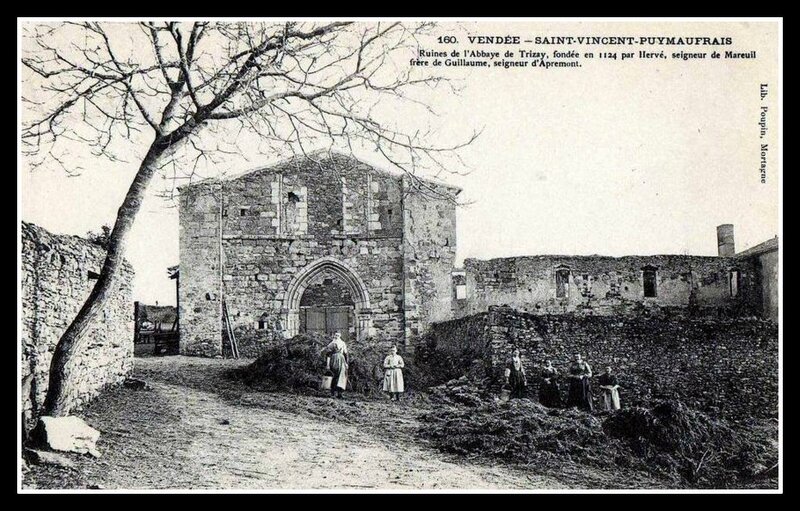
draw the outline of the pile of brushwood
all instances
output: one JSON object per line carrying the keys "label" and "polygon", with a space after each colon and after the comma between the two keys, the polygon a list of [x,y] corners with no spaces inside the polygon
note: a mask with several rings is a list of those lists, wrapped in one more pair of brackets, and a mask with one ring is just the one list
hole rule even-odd
{"label": "pile of brushwood", "polygon": [[[235,370],[233,376],[243,381],[249,386],[263,390],[287,390],[303,392],[319,392],[322,377],[326,372],[325,357],[321,352],[331,340],[318,335],[308,334],[301,334],[265,349],[260,356],[249,365]],[[382,392],[384,375],[383,362],[388,353],[386,348],[390,343],[377,343],[365,341],[348,344],[348,390],[367,396],[376,396]],[[403,371],[407,392],[413,393],[415,389],[422,389],[426,379],[420,370],[415,367],[410,357],[404,357],[405,367]]]}
{"label": "pile of brushwood", "polygon": [[724,420],[711,418],[704,413],[688,408],[681,401],[660,401],[650,408],[639,407],[621,410],[610,415],[603,423],[603,430],[609,438],[621,440],[630,452],[628,459],[645,460],[651,468],[680,481],[691,487],[710,488],[739,487],[755,478],[765,477],[768,467],[777,464],[777,450],[768,439],[741,428],[734,429]]}
{"label": "pile of brushwood", "polygon": [[716,420],[674,401],[659,402],[651,408],[624,409],[608,415],[594,415],[575,409],[549,409],[530,399],[513,399],[505,403],[487,393],[479,383],[461,378],[431,389],[431,401],[442,405],[421,417],[420,436],[441,450],[468,456],[542,467],[557,467],[567,461],[592,466],[607,472],[644,473],[662,480],[670,487],[715,488],[742,487],[776,461],[777,453],[767,443],[732,429],[725,422]]}

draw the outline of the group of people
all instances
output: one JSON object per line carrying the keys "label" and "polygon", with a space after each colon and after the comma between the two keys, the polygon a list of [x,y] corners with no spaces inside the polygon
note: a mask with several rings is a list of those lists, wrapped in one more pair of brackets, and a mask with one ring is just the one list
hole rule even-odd
{"label": "group of people", "polygon": [[[590,412],[594,410],[592,387],[591,381],[593,374],[590,365],[584,360],[580,354],[576,354],[568,369],[568,391],[566,403],[566,407],[576,407]],[[558,371],[552,364],[552,360],[546,360],[540,375],[539,388],[539,400],[542,405],[555,408],[562,406],[562,401]],[[510,389],[510,397],[515,398],[524,397],[527,385],[527,376],[521,358],[519,349],[515,349],[506,364],[505,373],[505,383]],[[603,409],[607,411],[620,410],[619,386],[617,378],[610,367],[606,367],[605,372],[597,378],[597,384],[601,390]]]}
{"label": "group of people", "polygon": [[[340,332],[335,332],[331,342],[322,350],[322,354],[326,356],[326,366],[332,377],[330,389],[331,396],[335,398],[342,398],[343,392],[346,388],[349,365],[349,356],[346,343],[342,340]],[[383,391],[388,393],[392,401],[400,401],[401,395],[404,391],[404,383],[403,374],[404,362],[402,357],[397,354],[397,346],[392,346],[389,353],[385,358],[383,364],[384,372]]]}
{"label": "group of people", "polygon": [[[591,367],[579,354],[575,354],[568,371],[568,390],[566,407],[576,407],[590,412],[594,410],[591,380],[593,376]],[[341,398],[347,385],[349,358],[347,344],[341,339],[341,333],[336,332],[331,342],[320,353],[326,357],[326,367],[331,377],[330,391],[333,398]],[[383,365],[384,370],[383,391],[389,394],[391,400],[399,402],[404,390],[403,370],[404,366],[403,358],[397,353],[397,346],[392,346],[388,355],[384,358]],[[541,404],[548,407],[557,408],[562,406],[562,401],[558,370],[553,365],[551,360],[546,360],[540,375],[539,388],[539,400]],[[510,398],[524,398],[527,386],[527,377],[519,350],[515,349],[505,365],[505,383],[510,389]],[[606,367],[605,372],[596,379],[601,392],[604,411],[611,411],[620,409],[619,387],[617,378],[610,367]]]}

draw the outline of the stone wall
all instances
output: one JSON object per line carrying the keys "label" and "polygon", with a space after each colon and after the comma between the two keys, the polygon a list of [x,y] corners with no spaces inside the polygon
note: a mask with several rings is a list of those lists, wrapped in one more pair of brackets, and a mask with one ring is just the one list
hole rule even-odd
{"label": "stone wall", "polygon": [[[23,380],[32,374],[31,395],[23,395],[23,410],[35,416],[43,404],[48,385],[49,368],[55,344],[77,314],[95,283],[105,257],[105,252],[102,248],[76,236],[55,235],[33,224],[22,222],[22,265],[21,269],[22,303],[21,373]],[[77,408],[93,398],[107,385],[119,382],[132,370],[134,340],[132,286],[133,268],[125,262],[116,288],[103,312],[93,323],[87,335],[87,341],[77,361],[75,394],[70,397],[70,408]]]}
{"label": "stone wall", "polygon": [[[685,313],[691,315],[713,315],[745,316],[756,314],[760,295],[755,267],[752,261],[723,257],[668,255],[615,257],[593,256],[531,256],[483,260],[467,259],[465,263],[467,299],[456,307],[456,314],[465,315],[486,311],[489,306],[505,305],[534,314],[633,315],[668,313]],[[655,296],[645,296],[644,275],[648,269],[655,272]],[[731,272],[735,268],[739,273],[739,293],[732,297],[730,284]],[[559,293],[556,287],[559,270],[566,276],[564,292]]]}
{"label": "stone wall", "polygon": [[415,337],[423,333],[432,323],[452,318],[454,302],[452,272],[454,267],[456,250],[456,208],[455,199],[458,189],[417,182],[407,176],[403,178],[404,195],[403,208],[403,251],[405,318],[406,322],[405,337],[411,346]]}
{"label": "stone wall", "polygon": [[[776,417],[778,402],[778,327],[770,322],[753,319],[714,320],[710,319],[620,317],[567,314],[555,315],[534,315],[503,307],[492,307],[488,313],[454,320],[444,329],[439,328],[437,343],[442,347],[464,344],[463,331],[452,325],[463,321],[466,328],[482,324],[483,331],[472,329],[472,336],[483,336],[470,342],[470,346],[486,346],[486,351],[476,358],[483,358],[499,378],[505,362],[514,348],[519,348],[529,377],[531,397],[536,395],[538,381],[535,377],[546,359],[550,359],[562,375],[566,374],[572,354],[579,353],[588,360],[597,376],[608,364],[617,372],[620,382],[623,406],[647,405],[660,398],[678,398],[695,408],[734,420],[741,420],[750,417]],[[562,381],[562,391],[566,396],[566,381]]]}
{"label": "stone wall", "polygon": [[354,327],[362,338],[375,335],[400,340],[404,335],[403,292],[403,222],[400,178],[377,171],[368,165],[343,155],[333,155],[318,159],[299,158],[252,172],[232,180],[206,182],[181,189],[181,353],[215,356],[223,353],[221,303],[217,295],[224,296],[242,356],[254,356],[270,342],[298,332],[300,317],[297,307],[305,289],[318,283],[316,268],[329,273],[345,282],[354,305]]}
{"label": "stone wall", "polygon": [[220,273],[220,222],[219,187],[209,186],[181,189],[179,208],[180,223],[179,232],[180,272],[179,288],[180,348],[180,354],[211,356],[220,355],[222,348],[222,291]]}
{"label": "stone wall", "polygon": [[756,266],[759,277],[760,289],[762,300],[763,313],[764,317],[776,323],[778,322],[779,296],[779,253],[777,249],[760,254],[753,259]]}

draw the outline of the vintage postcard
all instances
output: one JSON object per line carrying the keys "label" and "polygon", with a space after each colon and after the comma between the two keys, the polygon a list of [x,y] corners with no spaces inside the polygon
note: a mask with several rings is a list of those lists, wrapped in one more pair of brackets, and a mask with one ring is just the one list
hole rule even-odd
{"label": "vintage postcard", "polygon": [[18,172],[19,491],[142,492],[146,491],[393,492],[687,491],[782,492],[782,19],[423,19],[339,18],[245,19],[24,18],[18,20],[19,151]]}

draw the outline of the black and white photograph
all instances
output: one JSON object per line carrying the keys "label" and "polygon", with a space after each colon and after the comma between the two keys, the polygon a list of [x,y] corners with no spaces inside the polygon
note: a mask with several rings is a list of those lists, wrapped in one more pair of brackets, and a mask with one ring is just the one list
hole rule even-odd
{"label": "black and white photograph", "polygon": [[783,493],[782,160],[783,19],[779,18],[41,18],[17,18],[18,155],[17,171],[18,493],[509,493],[708,492]]}

